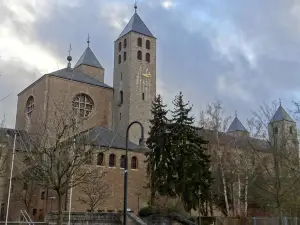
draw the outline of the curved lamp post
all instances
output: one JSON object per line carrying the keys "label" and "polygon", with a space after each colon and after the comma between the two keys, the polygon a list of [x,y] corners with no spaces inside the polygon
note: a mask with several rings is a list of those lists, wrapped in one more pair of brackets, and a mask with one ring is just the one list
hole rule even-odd
{"label": "curved lamp post", "polygon": [[142,124],[138,121],[134,121],[128,125],[126,132],[126,150],[125,159],[124,178],[124,196],[123,221],[123,225],[127,225],[127,200],[128,182],[128,149],[129,135],[129,131],[132,126],[132,125],[137,124],[140,126],[141,130],[141,137],[139,141],[139,145],[137,149],[142,152],[150,151],[149,150],[145,144],[144,135],[144,128]]}

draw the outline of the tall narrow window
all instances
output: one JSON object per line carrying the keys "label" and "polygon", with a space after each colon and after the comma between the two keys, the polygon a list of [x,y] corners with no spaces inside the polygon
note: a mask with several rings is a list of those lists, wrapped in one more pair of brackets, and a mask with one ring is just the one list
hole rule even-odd
{"label": "tall narrow window", "polygon": [[289,130],[290,134],[293,134],[293,127],[290,127]]}
{"label": "tall narrow window", "polygon": [[150,63],[150,53],[146,53],[146,62]]}
{"label": "tall narrow window", "polygon": [[128,47],[127,46],[127,39],[125,37],[124,42],[124,48]]}
{"label": "tall narrow window", "polygon": [[110,154],[109,157],[109,167],[115,167],[116,162],[116,158],[115,154]]}
{"label": "tall narrow window", "polygon": [[26,106],[26,113],[28,117],[31,117],[34,107],[34,100],[33,96],[30,96],[27,101]]}
{"label": "tall narrow window", "polygon": [[137,58],[138,60],[142,60],[142,51],[139,50],[137,53]]}
{"label": "tall narrow window", "polygon": [[85,158],[86,164],[91,165],[92,163],[92,153],[90,151],[86,151],[88,152],[85,152]]}
{"label": "tall narrow window", "polygon": [[119,51],[121,51],[122,45],[121,41],[120,43],[119,41]]}
{"label": "tall narrow window", "polygon": [[127,54],[126,51],[124,51],[123,55],[123,59],[125,62],[127,58]]}
{"label": "tall narrow window", "polygon": [[125,155],[122,155],[120,159],[120,168],[125,168]]}
{"label": "tall narrow window", "polygon": [[43,192],[45,191],[41,192],[41,200],[44,200],[45,198],[45,192]]}
{"label": "tall narrow window", "polygon": [[98,153],[97,158],[97,165],[102,166],[104,165],[104,154],[102,153]]}
{"label": "tall narrow window", "polygon": [[119,102],[120,100],[119,105],[121,105],[123,104],[123,91],[121,90],[119,94]]}
{"label": "tall narrow window", "polygon": [[122,117],[122,114],[120,113],[119,118],[121,121]]}
{"label": "tall narrow window", "polygon": [[146,49],[150,50],[150,41],[148,39],[146,42]]}
{"label": "tall narrow window", "polygon": [[274,134],[278,134],[278,127],[275,127],[274,130]]}
{"label": "tall narrow window", "polygon": [[123,75],[123,73],[120,73],[120,78],[122,81]]}
{"label": "tall narrow window", "polygon": [[137,40],[137,45],[140,47],[142,47],[142,38],[139,37]]}
{"label": "tall narrow window", "polygon": [[131,168],[133,169],[137,169],[138,167],[138,161],[136,156],[133,156],[131,160]]}
{"label": "tall narrow window", "polygon": [[121,55],[119,55],[118,58],[118,63],[121,64]]}
{"label": "tall narrow window", "polygon": [[145,93],[142,93],[142,100],[145,100]]}

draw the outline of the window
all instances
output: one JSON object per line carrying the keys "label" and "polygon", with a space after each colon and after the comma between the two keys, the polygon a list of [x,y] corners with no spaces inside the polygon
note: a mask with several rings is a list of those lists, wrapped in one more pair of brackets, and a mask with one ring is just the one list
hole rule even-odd
{"label": "window", "polygon": [[142,100],[145,100],[145,93],[142,93]]}
{"label": "window", "polygon": [[122,155],[120,159],[120,168],[125,168],[125,155]]}
{"label": "window", "polygon": [[150,41],[148,39],[146,42],[146,49],[150,50]]}
{"label": "window", "polygon": [[150,53],[146,53],[146,62],[150,63]]}
{"label": "window", "polygon": [[122,89],[119,93],[119,101],[120,101],[119,105],[122,105],[123,103],[123,93]]}
{"label": "window", "polygon": [[37,209],[34,208],[32,212],[32,214],[34,217],[37,213]]}
{"label": "window", "polygon": [[98,153],[97,158],[97,165],[102,166],[104,165],[104,154],[102,153]]}
{"label": "window", "polygon": [[84,94],[80,94],[76,95],[73,101],[73,111],[81,117],[87,117],[91,114],[93,107],[93,102],[91,98],[88,95]]}
{"label": "window", "polygon": [[126,51],[124,51],[123,55],[123,59],[125,62],[127,58],[127,54]]}
{"label": "window", "polygon": [[274,134],[278,134],[278,127],[275,127],[274,130]]}
{"label": "window", "polygon": [[115,167],[116,163],[116,156],[114,154],[110,154],[109,157],[109,167]]}
{"label": "window", "polygon": [[118,58],[118,63],[121,64],[121,55],[119,55]]}
{"label": "window", "polygon": [[131,168],[133,169],[137,169],[138,167],[138,161],[136,156],[133,156],[131,160]]}
{"label": "window", "polygon": [[143,52],[139,51],[137,53],[137,58],[138,60],[142,60],[142,53]]}
{"label": "window", "polygon": [[28,186],[27,188],[27,183],[25,181],[23,185],[23,190],[27,190]]}
{"label": "window", "polygon": [[120,41],[119,43],[119,52],[120,52],[122,47],[122,43]]}
{"label": "window", "polygon": [[125,37],[124,42],[124,48],[128,47],[127,46],[127,39]]}
{"label": "window", "polygon": [[4,212],[4,208],[5,204],[3,202],[1,205],[0,218],[2,221],[5,219]]}
{"label": "window", "polygon": [[26,106],[26,115],[29,117],[31,117],[34,107],[34,100],[33,96],[30,96],[27,101]]}
{"label": "window", "polygon": [[41,192],[41,200],[44,200],[45,198],[45,192],[43,192],[45,191]]}
{"label": "window", "polygon": [[140,47],[142,47],[142,38],[139,37],[137,40],[137,45]]}
{"label": "window", "polygon": [[120,113],[119,118],[121,121],[122,117],[122,114]]}
{"label": "window", "polygon": [[290,127],[289,130],[290,134],[293,134],[293,127]]}
{"label": "window", "polygon": [[123,75],[124,74],[120,73],[120,79],[122,80]]}

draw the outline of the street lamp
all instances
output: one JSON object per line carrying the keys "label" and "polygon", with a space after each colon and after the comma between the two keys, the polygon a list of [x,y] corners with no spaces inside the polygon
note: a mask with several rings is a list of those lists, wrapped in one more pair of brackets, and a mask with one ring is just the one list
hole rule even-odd
{"label": "street lamp", "polygon": [[139,145],[137,149],[141,152],[145,152],[149,151],[145,143],[144,136],[144,128],[142,124],[138,121],[134,121],[128,125],[126,132],[126,150],[125,159],[124,178],[124,196],[123,221],[123,225],[127,225],[127,202],[128,176],[128,147],[129,135],[129,131],[132,126],[132,125],[136,124],[140,125],[141,131],[141,137],[139,141]]}

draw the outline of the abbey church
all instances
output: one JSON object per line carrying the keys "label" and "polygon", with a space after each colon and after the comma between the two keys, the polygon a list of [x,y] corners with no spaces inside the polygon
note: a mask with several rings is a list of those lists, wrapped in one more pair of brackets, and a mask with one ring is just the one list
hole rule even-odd
{"label": "abbey church", "polygon": [[[104,83],[105,69],[89,45],[75,64],[70,54],[67,58],[68,62],[66,68],[46,74],[20,92],[18,97],[16,121],[15,130],[34,134],[40,132],[41,127],[45,126],[54,128],[57,119],[63,115],[76,115],[80,120],[80,131],[89,130],[95,134],[95,140],[99,148],[99,153],[96,152],[91,164],[108,172],[107,180],[111,185],[111,193],[109,197],[97,211],[121,211],[123,206],[123,183],[124,169],[121,164],[121,159],[125,151],[125,138],[127,126],[134,121],[140,121],[144,126],[146,139],[149,131],[149,120],[151,116],[151,106],[156,94],[156,38],[142,20],[135,8],[134,14],[114,43],[114,59],[113,86]],[[139,126],[133,126],[129,134],[129,144],[128,207],[135,212],[147,205],[149,198],[149,193],[144,189],[147,182],[145,158],[144,153],[135,150],[141,134]],[[49,212],[57,210],[55,196],[41,189],[35,193],[34,200],[27,213],[35,220],[42,220]],[[296,136],[296,124],[280,105],[271,122],[280,129],[284,129]],[[250,134],[236,116],[227,132],[220,137],[221,144],[225,144],[234,135],[243,139]],[[8,220],[19,220],[21,211],[25,208],[21,201],[12,201]],[[82,212],[87,210],[88,206],[77,202],[77,197],[81,194],[74,189],[72,201],[72,212]],[[7,193],[8,186],[0,187],[1,218],[7,203]],[[210,141],[215,142],[215,138],[210,131],[200,130],[200,135],[204,136]],[[15,185],[12,195],[23,192],[23,185]],[[12,143],[14,130],[7,130],[7,142]],[[20,153],[22,149],[22,140],[17,140],[17,149]],[[68,210],[68,196],[66,196],[65,212]],[[15,164],[16,173],[18,173],[18,158]],[[101,148],[107,149],[103,154]]]}

